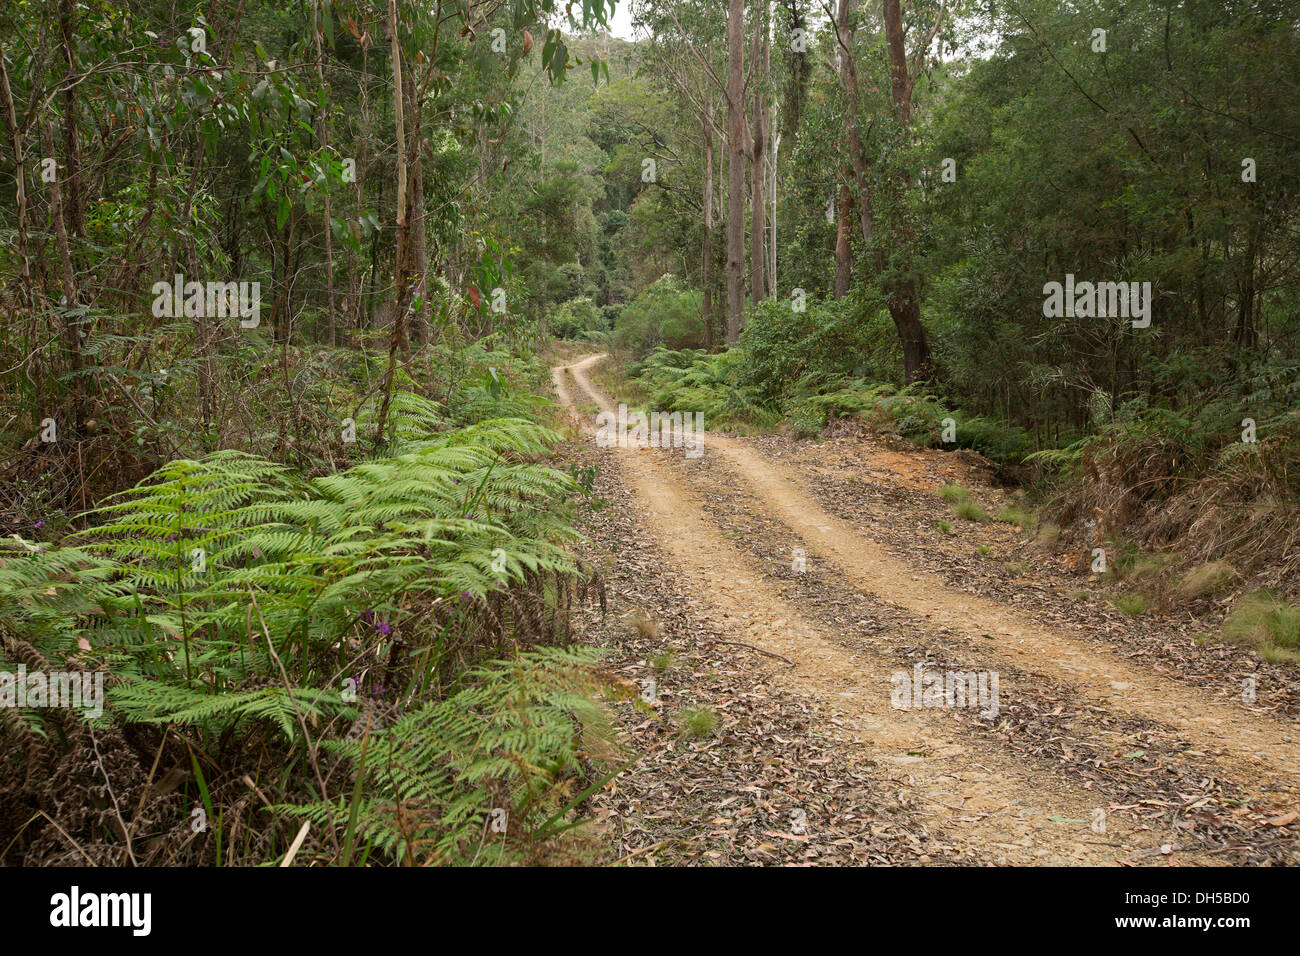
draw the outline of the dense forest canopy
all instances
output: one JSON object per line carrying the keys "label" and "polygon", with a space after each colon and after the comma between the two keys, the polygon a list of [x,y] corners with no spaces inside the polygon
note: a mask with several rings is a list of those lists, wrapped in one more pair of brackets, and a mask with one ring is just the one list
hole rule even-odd
{"label": "dense forest canopy", "polygon": [[[1136,401],[1197,404],[1206,390],[1269,391],[1294,368],[1296,129],[1296,21],[1287,3],[821,3],[792,1],[727,10],[722,4],[633,0],[636,42],[580,31],[609,17],[599,2],[553,20],[549,3],[311,4],[288,10],[253,4],[189,11],[167,4],[22,4],[8,15],[4,93],[11,187],[5,269],[9,282],[15,432],[31,435],[62,404],[74,435],[111,406],[158,463],[169,416],[161,406],[145,421],[128,398],[162,401],[193,378],[203,451],[226,446],[235,423],[214,383],[222,356],[254,340],[297,346],[387,333],[404,354],[459,321],[468,334],[616,331],[621,343],[711,349],[737,344],[743,326],[756,354],[779,345],[790,367],[763,367],[758,377],[865,372],[874,379],[940,382],[954,398],[1032,429],[1086,429],[1094,412]],[[252,335],[151,310],[154,283],[175,277],[259,283],[261,323]],[[1151,325],[1138,329],[1068,310],[1043,314],[1044,285],[1069,275],[1086,282],[1151,282]],[[194,338],[163,384],[133,359],[160,333],[169,345]],[[797,345],[812,330],[846,347]]]}

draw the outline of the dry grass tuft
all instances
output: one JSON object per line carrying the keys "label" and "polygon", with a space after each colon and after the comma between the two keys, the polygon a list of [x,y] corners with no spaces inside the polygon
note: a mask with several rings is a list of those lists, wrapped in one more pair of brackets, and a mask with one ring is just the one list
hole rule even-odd
{"label": "dry grass tuft", "polygon": [[660,637],[662,630],[661,625],[644,614],[636,613],[630,617],[630,624],[642,640],[654,640]]}
{"label": "dry grass tuft", "polygon": [[1226,591],[1238,575],[1231,563],[1224,559],[1200,564],[1191,569],[1175,587],[1174,592],[1177,597],[1185,601],[1214,597]]}
{"label": "dry grass tuft", "polygon": [[1252,645],[1266,661],[1300,663],[1300,607],[1291,604],[1275,592],[1268,590],[1259,590],[1242,598],[1224,623],[1221,635],[1227,642]]}

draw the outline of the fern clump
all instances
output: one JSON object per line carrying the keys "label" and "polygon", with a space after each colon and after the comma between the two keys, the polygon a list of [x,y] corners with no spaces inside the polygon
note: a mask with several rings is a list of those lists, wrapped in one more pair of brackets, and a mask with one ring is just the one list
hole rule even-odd
{"label": "fern clump", "polygon": [[513,831],[536,841],[569,828],[565,816],[578,801],[561,799],[582,779],[581,753],[593,754],[611,767],[618,753],[607,712],[593,697],[605,687],[595,668],[595,651],[540,649],[469,671],[462,691],[409,711],[389,727],[365,726],[359,735],[322,742],[322,747],[349,769],[351,788],[335,800],[277,807],[279,812],[324,826],[346,820],[350,838],[393,860],[424,864],[503,863],[513,844],[495,835]]}
{"label": "fern clump", "polygon": [[[561,643],[567,635],[567,608],[586,580],[571,555],[573,500],[582,494],[574,478],[541,463],[558,436],[523,418],[496,418],[453,429],[429,400],[400,392],[393,395],[383,436],[387,454],[311,480],[280,464],[234,450],[169,462],[151,477],[86,514],[89,526],[57,547],[17,540],[0,556],[0,612],[8,624],[3,657],[18,652],[105,670],[108,725],[167,729],[152,749],[185,739],[189,754],[207,754],[194,765],[194,782],[216,776],[245,807],[243,777],[271,764],[294,768],[297,784],[283,778],[278,814],[308,816],[321,834],[316,853],[340,861],[349,814],[356,812],[352,829],[376,854],[463,863],[469,834],[492,807],[507,809],[526,828],[510,832],[532,842],[552,832],[541,824],[586,772],[576,754],[609,754],[607,723],[591,697],[599,687],[590,655],[549,647],[521,651],[520,645]],[[50,736],[49,715],[19,716],[11,732]],[[326,757],[361,781],[342,789],[320,765]]]}

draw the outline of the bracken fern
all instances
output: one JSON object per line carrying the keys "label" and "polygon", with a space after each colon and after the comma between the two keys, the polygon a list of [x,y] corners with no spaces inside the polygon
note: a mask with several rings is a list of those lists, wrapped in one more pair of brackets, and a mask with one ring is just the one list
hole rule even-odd
{"label": "bracken fern", "polygon": [[[204,749],[242,726],[260,726],[279,739],[285,761],[322,752],[357,775],[363,738],[370,753],[356,797],[297,790],[280,811],[309,817],[328,832],[343,826],[357,798],[357,833],[379,853],[452,861],[486,811],[485,794],[529,820],[543,809],[558,783],[574,776],[577,733],[603,726],[590,696],[597,686],[589,655],[551,648],[520,652],[516,644],[560,633],[571,581],[583,581],[567,547],[576,539],[566,502],[579,491],[572,478],[538,462],[558,436],[526,419],[499,419],[439,432],[436,405],[400,392],[393,404],[390,457],[362,462],[342,472],[305,480],[284,466],[234,450],[168,463],[151,478],[90,512],[91,527],[54,549],[15,539],[0,558],[0,617],[4,622],[6,658],[20,643],[50,662],[78,660],[109,670],[108,719],[134,726],[167,725]],[[364,693],[359,701],[344,694],[346,677],[384,697],[381,708]],[[495,664],[482,663],[490,647],[509,659]],[[343,729],[365,725],[361,738],[342,738]],[[45,735],[45,721],[28,719],[29,731]]]}

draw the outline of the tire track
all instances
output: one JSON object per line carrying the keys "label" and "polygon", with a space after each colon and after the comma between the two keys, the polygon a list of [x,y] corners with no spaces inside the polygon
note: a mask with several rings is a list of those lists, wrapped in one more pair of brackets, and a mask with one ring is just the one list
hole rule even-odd
{"label": "tire track", "polygon": [[[1025,765],[1004,750],[970,732],[959,720],[935,710],[896,710],[890,704],[890,675],[898,665],[870,652],[850,650],[784,598],[764,574],[760,564],[725,540],[700,502],[654,460],[655,451],[630,450],[617,455],[623,480],[646,510],[646,525],[680,571],[698,583],[701,604],[740,640],[789,659],[795,665],[774,677],[788,690],[816,701],[824,708],[850,711],[856,716],[849,728],[859,746],[853,760],[885,767],[902,782],[948,838],[976,857],[1018,864],[1111,864],[1118,855],[1151,854],[1156,837],[1115,816],[1104,837],[1081,825],[1098,806],[1098,795]],[[613,407],[591,384],[584,370],[604,356],[597,355],[551,370],[559,399],[574,412],[577,406],[565,375],[571,372],[579,390],[604,411]]]}
{"label": "tire track", "polygon": [[[1082,695],[1115,711],[1155,721],[1183,736],[1196,749],[1230,771],[1244,789],[1267,801],[1294,803],[1300,784],[1300,734],[1293,724],[1270,720],[1224,704],[1181,683],[1141,670],[1095,646],[1039,626],[1021,614],[986,599],[953,589],[935,575],[908,566],[850,524],[829,514],[811,497],[798,489],[799,477],[737,440],[708,432],[705,446],[719,455],[736,479],[749,485],[755,496],[805,544],[810,560],[818,555],[848,577],[856,587],[966,638],[983,638],[992,655],[1028,672],[1039,672],[1075,686]],[[574,376],[581,388],[599,404],[602,400],[584,371],[604,356],[599,354],[574,365]]]}

